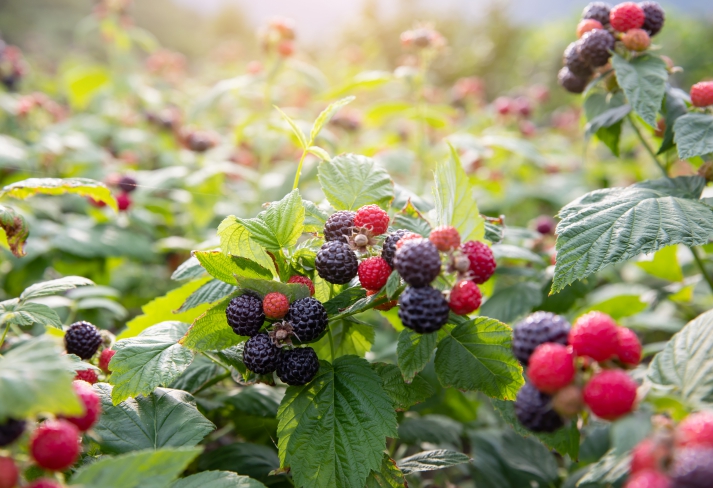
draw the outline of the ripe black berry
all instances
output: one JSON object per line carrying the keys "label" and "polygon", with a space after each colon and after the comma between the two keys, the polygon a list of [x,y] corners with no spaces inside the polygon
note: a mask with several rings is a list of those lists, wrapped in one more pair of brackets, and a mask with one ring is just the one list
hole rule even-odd
{"label": "ripe black berry", "polygon": [[409,233],[409,231],[404,229],[400,229],[393,232],[387,236],[383,243],[381,257],[386,260],[389,265],[393,270],[394,267],[394,258],[396,251],[396,244],[400,238]]}
{"label": "ripe black berry", "polygon": [[584,19],[593,19],[598,21],[604,26],[609,25],[610,21],[610,13],[611,7],[608,3],[596,1],[591,3],[586,6],[583,12],[582,17]]}
{"label": "ripe black berry", "polygon": [[255,336],[259,331],[265,320],[265,315],[263,311],[262,301],[258,298],[250,294],[245,294],[235,297],[231,300],[226,310],[226,314],[227,322],[236,334],[243,336]]}
{"label": "ripe black berry", "polygon": [[567,68],[569,68],[570,72],[581,78],[586,78],[590,76],[593,71],[590,65],[582,58],[580,50],[581,44],[578,40],[577,42],[571,42],[564,52],[564,63]]}
{"label": "ripe black berry", "polygon": [[324,244],[317,253],[315,261],[315,267],[320,277],[333,284],[346,284],[357,275],[358,269],[358,262],[355,254],[346,242],[338,241],[329,241]]}
{"label": "ripe black berry", "polygon": [[675,461],[671,470],[672,484],[672,488],[707,488],[711,486],[711,480],[713,477],[713,449],[709,448],[689,448],[676,451]]}
{"label": "ripe black berry", "polygon": [[530,315],[514,327],[512,347],[515,355],[522,364],[527,366],[531,355],[536,348],[543,343],[550,342],[566,345],[568,344],[568,335],[571,327],[569,323],[562,317],[549,312],[538,311]]}
{"label": "ripe black berry", "polygon": [[72,324],[66,332],[64,340],[65,346],[67,353],[76,355],[83,359],[90,359],[97,351],[102,341],[102,339],[98,329],[89,322],[82,321]]}
{"label": "ripe black berry", "polygon": [[277,364],[279,349],[272,341],[267,334],[262,333],[251,338],[246,342],[243,353],[243,361],[247,369],[258,374],[268,374],[275,371]]}
{"label": "ripe black berry", "polygon": [[4,447],[11,444],[23,434],[26,426],[26,422],[22,420],[8,419],[0,425],[0,447]]}
{"label": "ripe black berry", "polygon": [[281,381],[289,385],[293,385],[297,386],[309,383],[314,377],[319,369],[319,360],[314,350],[310,347],[303,347],[290,350],[283,349],[280,353],[277,365],[277,374]]}
{"label": "ripe black berry", "polygon": [[651,1],[646,1],[638,4],[644,10],[645,18],[642,28],[644,30],[651,36],[656,35],[663,27],[665,19],[665,13],[658,3]]}
{"label": "ripe black berry", "polygon": [[133,192],[136,188],[137,183],[136,179],[130,176],[123,176],[119,181],[118,185],[120,189],[127,193]]}
{"label": "ripe black berry", "polygon": [[354,220],[356,213],[351,211],[338,211],[329,217],[324,226],[324,236],[326,241],[337,241],[347,242],[347,238],[352,235],[352,231],[354,226]]}
{"label": "ripe black berry", "polygon": [[552,398],[536,389],[532,384],[526,383],[518,393],[516,399],[514,407],[516,415],[520,423],[526,428],[534,432],[553,432],[564,425],[564,421],[551,406],[551,402]]}
{"label": "ripe black berry", "polygon": [[558,74],[558,81],[561,86],[568,91],[572,93],[582,93],[586,87],[589,79],[578,77],[571,72],[568,67],[563,67]]}
{"label": "ripe black berry", "polygon": [[284,320],[292,324],[293,332],[301,342],[308,342],[317,338],[327,327],[328,319],[326,310],[322,304],[317,299],[310,297],[297,300],[291,304],[290,308]]}
{"label": "ripe black berry", "polygon": [[603,29],[596,29],[586,33],[581,39],[580,53],[583,60],[594,68],[602,66],[608,62],[615,45],[615,39],[609,32]]}
{"label": "ripe black berry", "polygon": [[429,286],[417,288],[407,287],[399,299],[399,308],[398,315],[404,326],[408,327],[418,333],[429,333],[437,331],[447,322],[449,314],[449,306],[441,291]]}
{"label": "ripe black berry", "polygon": [[414,239],[406,242],[397,251],[394,260],[395,267],[398,272],[405,282],[413,287],[423,287],[428,285],[437,277],[441,270],[441,258],[438,250],[433,243],[426,239]]}

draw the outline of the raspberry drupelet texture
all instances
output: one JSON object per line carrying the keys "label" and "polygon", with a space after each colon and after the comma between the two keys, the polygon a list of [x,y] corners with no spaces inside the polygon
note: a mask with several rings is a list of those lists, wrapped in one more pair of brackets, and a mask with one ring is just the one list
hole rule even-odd
{"label": "raspberry drupelet texture", "polygon": [[320,277],[332,284],[346,284],[357,275],[358,269],[358,261],[356,255],[346,242],[336,241],[329,241],[324,244],[318,252],[315,261],[315,267]]}
{"label": "raspberry drupelet texture", "polygon": [[388,214],[377,205],[372,204],[361,207],[356,213],[354,220],[354,227],[360,229],[367,229],[374,235],[379,235],[383,234],[387,231],[390,220]]}
{"label": "raspberry drupelet texture", "polygon": [[713,81],[705,81],[703,82],[699,82],[692,86],[690,94],[692,104],[697,107],[707,107],[713,105]]}
{"label": "raspberry drupelet texture", "polygon": [[83,370],[77,371],[75,376],[75,380],[81,380],[86,382],[90,384],[94,384],[98,382],[98,376],[96,372],[92,369],[87,369]]}
{"label": "raspberry drupelet texture", "polygon": [[558,82],[567,92],[578,94],[583,92],[587,85],[589,80],[586,78],[582,78],[575,75],[566,67],[563,67],[558,73]]}
{"label": "raspberry drupelet texture", "polygon": [[392,270],[386,260],[380,257],[375,256],[367,259],[361,262],[358,267],[358,275],[362,287],[368,290],[379,290],[386,285]]}
{"label": "raspberry drupelet texture", "polygon": [[579,39],[586,33],[592,30],[599,29],[603,29],[602,23],[597,20],[593,19],[583,19],[578,25],[576,30],[577,38]]}
{"label": "raspberry drupelet texture", "polygon": [[677,447],[698,447],[713,448],[713,413],[709,412],[698,412],[690,415],[683,420],[677,427],[675,441]]}
{"label": "raspberry drupelet texture", "polygon": [[569,334],[569,342],[578,356],[586,356],[600,362],[608,360],[617,354],[618,346],[618,326],[611,317],[601,312],[594,311],[580,317],[575,321],[574,325]]}
{"label": "raspberry drupelet texture", "polygon": [[65,348],[67,353],[76,355],[83,359],[90,359],[97,351],[102,341],[102,339],[98,329],[89,322],[81,321],[72,324],[67,331],[64,338]]}
{"label": "raspberry drupelet texture", "polygon": [[634,366],[640,363],[642,356],[642,346],[635,332],[630,329],[623,327],[617,327],[617,339],[618,345],[616,355],[619,360],[624,364]]}
{"label": "raspberry drupelet texture", "polygon": [[291,305],[290,309],[284,319],[292,325],[294,333],[301,342],[308,342],[315,339],[326,329],[328,320],[327,312],[321,302],[314,298],[310,297],[297,300]]}
{"label": "raspberry drupelet texture", "polygon": [[46,420],[33,433],[30,440],[30,453],[35,462],[42,468],[53,471],[64,471],[75,463],[79,456],[81,445],[80,433],[76,426],[65,420]]}
{"label": "raspberry drupelet texture", "polygon": [[608,25],[610,21],[610,17],[611,5],[604,2],[596,1],[587,5],[583,11],[582,19],[593,19],[599,22],[604,26]]}
{"label": "raspberry drupelet texture", "polygon": [[314,296],[315,292],[314,284],[310,278],[304,276],[298,275],[290,277],[287,283],[292,284],[303,284],[308,287],[310,292],[310,296]]}
{"label": "raspberry drupelet texture", "polygon": [[583,60],[588,63],[591,67],[595,68],[603,66],[608,62],[611,56],[611,52],[615,46],[615,39],[608,31],[601,29],[593,30],[587,33],[581,38],[580,53]]}
{"label": "raspberry drupelet texture", "polygon": [[569,44],[564,53],[564,63],[571,73],[582,78],[586,78],[592,75],[593,70],[589,63],[582,58],[581,51],[580,52],[581,44],[580,40]]}
{"label": "raspberry drupelet texture", "polygon": [[527,373],[530,381],[537,389],[545,393],[553,394],[564,387],[571,383],[575,376],[574,355],[570,347],[554,343],[546,343],[537,347],[531,356]]}
{"label": "raspberry drupelet texture", "polygon": [[621,40],[626,48],[630,50],[639,52],[648,49],[651,43],[649,35],[644,29],[631,29],[623,35]]}
{"label": "raspberry drupelet texture", "polygon": [[458,315],[467,315],[472,313],[480,307],[482,300],[482,295],[478,286],[470,280],[462,280],[457,283],[450,292],[450,296],[449,305],[451,310]]}
{"label": "raspberry drupelet texture", "polygon": [[552,407],[552,397],[538,390],[530,383],[526,383],[518,392],[514,406],[515,412],[519,422],[526,428],[533,432],[553,432],[565,425],[562,418]]}
{"label": "raspberry drupelet texture", "polygon": [[116,353],[116,351],[108,349],[104,349],[100,354],[99,363],[99,367],[105,374],[109,374],[111,372],[109,368],[110,363],[113,357]]}
{"label": "raspberry drupelet texture", "polygon": [[490,247],[483,243],[478,241],[467,241],[461,245],[461,250],[465,256],[467,256],[470,262],[469,273],[469,278],[477,284],[482,284],[489,280],[494,273],[496,268],[496,262],[494,256]]}
{"label": "raspberry drupelet texture", "polygon": [[9,445],[16,441],[23,433],[27,423],[23,420],[8,419],[3,422],[5,423],[0,423],[0,447],[4,447]]}
{"label": "raspberry drupelet texture", "polygon": [[247,293],[231,299],[226,310],[226,316],[228,324],[237,335],[252,337],[258,334],[265,320],[265,314],[263,310],[263,303],[257,296]]}
{"label": "raspberry drupelet texture", "polygon": [[709,488],[713,479],[713,449],[696,448],[677,450],[674,462],[670,470],[670,475],[672,479],[672,488]]}
{"label": "raspberry drupelet texture", "polygon": [[400,229],[393,232],[386,237],[383,243],[381,257],[388,263],[391,268],[394,268],[394,258],[396,250],[396,245],[399,240],[405,235],[409,233],[410,231],[404,229]]}
{"label": "raspberry drupelet texture", "polygon": [[651,1],[640,2],[639,5],[643,10],[645,17],[642,27],[650,36],[656,35],[663,27],[665,20],[665,13],[658,3]]}
{"label": "raspberry drupelet texture", "polygon": [[337,241],[347,242],[348,237],[352,235],[354,225],[354,221],[356,213],[351,211],[338,211],[331,215],[327,220],[324,227],[324,236],[326,241]]}
{"label": "raspberry drupelet texture", "polygon": [[73,381],[73,388],[84,408],[84,412],[82,416],[76,417],[68,417],[65,419],[73,424],[81,431],[88,431],[97,421],[101,414],[101,404],[99,396],[94,391],[90,384],[84,381]]}
{"label": "raspberry drupelet texture", "polygon": [[449,313],[449,306],[442,293],[438,290],[429,286],[416,288],[412,287],[407,287],[400,297],[398,315],[404,326],[409,328],[418,333],[431,333],[437,331],[447,322]]}
{"label": "raspberry drupelet texture", "polygon": [[310,347],[302,347],[289,350],[282,350],[278,358],[277,369],[277,374],[281,381],[289,385],[297,386],[309,383],[314,377],[319,369],[319,360],[314,350]]}
{"label": "raspberry drupelet texture", "polygon": [[626,32],[631,29],[637,29],[643,26],[645,19],[645,13],[641,6],[633,2],[625,2],[615,6],[610,12],[610,23],[613,29],[620,32]]}
{"label": "raspberry drupelet texture", "polygon": [[528,316],[514,327],[513,334],[513,351],[518,360],[527,367],[530,358],[535,349],[542,344],[547,343],[555,343],[563,345],[568,345],[568,337],[571,327],[568,321],[560,316],[549,312],[539,311]]}
{"label": "raspberry drupelet texture", "polygon": [[406,283],[413,287],[421,287],[428,286],[439,274],[441,270],[441,257],[439,251],[433,243],[426,239],[421,238],[407,241],[396,252],[394,260],[395,268]]}
{"label": "raspberry drupelet texture", "polygon": [[606,420],[614,420],[632,411],[636,400],[637,384],[624,372],[620,370],[603,370],[593,376],[584,389],[584,401],[595,415]]}
{"label": "raspberry drupelet texture", "polygon": [[446,252],[453,250],[459,247],[461,242],[460,236],[457,230],[451,226],[441,226],[432,230],[429,236],[429,240],[434,244],[439,251]]}
{"label": "raspberry drupelet texture", "polygon": [[277,292],[271,292],[264,296],[262,305],[265,316],[269,319],[276,320],[282,319],[287,314],[290,305],[289,300],[284,294]]}
{"label": "raspberry drupelet texture", "polygon": [[274,372],[276,368],[279,349],[272,341],[267,334],[262,333],[250,338],[246,343],[243,352],[243,360],[246,368],[251,371],[258,374],[268,374]]}

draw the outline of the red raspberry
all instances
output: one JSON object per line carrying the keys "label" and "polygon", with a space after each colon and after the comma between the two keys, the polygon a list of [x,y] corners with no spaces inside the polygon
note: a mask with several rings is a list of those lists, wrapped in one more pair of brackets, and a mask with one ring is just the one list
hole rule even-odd
{"label": "red raspberry", "polygon": [[84,414],[80,417],[67,417],[66,420],[72,423],[81,431],[87,431],[95,424],[101,414],[101,404],[99,396],[96,394],[90,384],[84,381],[74,381],[73,386],[74,390],[84,407]]}
{"label": "red raspberry", "polygon": [[299,275],[294,276],[290,277],[287,283],[295,284],[304,284],[309,288],[310,292],[310,296],[314,296],[315,290],[314,284],[310,278]]}
{"label": "red raspberry", "polygon": [[545,343],[536,348],[530,358],[527,374],[532,384],[539,390],[544,393],[552,394],[571,383],[575,376],[574,355],[571,347],[555,343]]}
{"label": "red raspberry", "polygon": [[485,283],[493,274],[496,268],[496,262],[493,254],[490,248],[484,243],[476,241],[467,241],[461,245],[461,250],[468,258],[470,262],[470,271],[471,275],[470,279],[477,284]]}
{"label": "red raspberry", "polygon": [[109,367],[111,360],[117,351],[107,349],[103,349],[100,355],[99,362],[99,367],[104,373],[109,374],[111,371]]}
{"label": "red raspberry", "polygon": [[[388,311],[392,309],[398,304],[398,300],[392,300],[384,303],[380,305],[373,307],[377,310],[384,311]],[[367,296],[371,296],[378,293],[380,292],[377,290],[367,290]]]}
{"label": "red raspberry", "polygon": [[593,19],[584,19],[578,24],[576,32],[577,32],[577,37],[580,38],[586,33],[593,30],[598,29],[603,29],[602,23],[597,20]]}
{"label": "red raspberry", "polygon": [[631,412],[636,401],[637,385],[626,373],[620,370],[603,370],[593,376],[584,389],[584,400],[594,414],[602,419],[613,420]]}
{"label": "red raspberry", "polygon": [[120,193],[116,198],[117,203],[118,205],[118,209],[121,211],[126,211],[130,206],[132,202],[128,194],[126,193]]}
{"label": "red raspberry", "polygon": [[513,100],[508,97],[498,97],[493,103],[496,110],[500,115],[506,115],[510,113],[513,109]]}
{"label": "red raspberry", "polygon": [[75,380],[81,380],[91,384],[94,384],[98,382],[98,378],[97,374],[94,370],[90,369],[82,370],[76,372]]}
{"label": "red raspberry", "polygon": [[357,228],[366,228],[374,235],[381,235],[387,231],[390,220],[388,214],[377,205],[372,204],[361,207],[357,212],[354,219],[354,226]]}
{"label": "red raspberry", "polygon": [[450,295],[449,306],[452,311],[458,315],[467,315],[473,312],[479,308],[482,302],[482,295],[480,289],[474,282],[467,280],[462,280],[455,285],[451,291]]}
{"label": "red raspberry", "polygon": [[633,51],[644,51],[650,46],[651,42],[649,34],[643,29],[631,29],[622,36],[622,41],[626,48]]}
{"label": "red raspberry", "polygon": [[595,311],[579,317],[575,322],[569,334],[569,343],[574,349],[575,353],[579,356],[586,356],[600,362],[609,359],[616,354],[618,346],[618,327],[611,317],[601,312]]}
{"label": "red raspberry", "polygon": [[654,470],[646,470],[637,473],[630,477],[626,484],[625,483],[624,488],[671,488],[671,480],[664,474]]}
{"label": "red raspberry", "polygon": [[713,413],[707,412],[700,412],[689,415],[678,426],[676,433],[676,445],[679,447],[700,447],[713,448]]}
{"label": "red raspberry", "polygon": [[62,471],[73,465],[78,458],[81,446],[80,433],[75,425],[65,420],[48,420],[41,424],[33,433],[30,440],[30,453],[35,462],[42,468],[54,471]]}
{"label": "red raspberry", "polygon": [[263,300],[263,311],[268,319],[278,320],[283,318],[289,310],[290,303],[288,298],[284,294],[277,292],[271,292],[266,295]]}
{"label": "red raspberry", "polygon": [[657,442],[651,438],[647,438],[637,444],[632,451],[632,456],[630,466],[630,472],[635,473],[647,470],[657,470],[662,467],[663,462],[667,456],[667,450],[665,446]]}
{"label": "red raspberry", "polygon": [[52,480],[44,479],[39,479],[28,485],[24,488],[63,488],[61,485]]}
{"label": "red raspberry", "polygon": [[13,459],[8,457],[0,457],[0,488],[12,488],[17,486],[19,475],[19,471]]}
{"label": "red raspberry", "polygon": [[409,232],[405,234],[396,242],[395,247],[397,250],[401,248],[407,241],[415,239],[422,239],[423,237],[417,234],[412,232]]}
{"label": "red raspberry", "polygon": [[371,257],[361,262],[358,268],[358,274],[360,282],[364,289],[377,291],[386,285],[392,270],[386,260],[381,257],[375,257]]}
{"label": "red raspberry", "polygon": [[699,82],[692,86],[690,94],[692,104],[697,107],[705,107],[713,105],[713,81],[706,81],[704,82]]}
{"label": "red raspberry", "polygon": [[617,327],[617,340],[618,346],[616,355],[621,362],[625,364],[634,366],[640,363],[642,356],[642,346],[635,332],[630,329],[623,327]]}
{"label": "red raspberry", "polygon": [[458,248],[461,242],[459,233],[453,226],[442,226],[433,230],[430,234],[429,238],[439,251],[446,252]]}
{"label": "red raspberry", "polygon": [[634,2],[626,2],[618,5],[611,9],[610,14],[610,25],[617,31],[622,32],[626,32],[631,29],[637,29],[643,26],[645,19],[645,14],[642,8]]}

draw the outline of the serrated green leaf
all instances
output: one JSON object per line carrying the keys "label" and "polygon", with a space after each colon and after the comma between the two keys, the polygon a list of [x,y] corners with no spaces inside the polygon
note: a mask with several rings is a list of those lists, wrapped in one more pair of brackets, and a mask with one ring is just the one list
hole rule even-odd
{"label": "serrated green leaf", "polygon": [[510,286],[497,289],[487,300],[482,306],[479,313],[485,316],[499,320],[506,323],[511,323],[528,313],[535,307],[539,306],[543,302],[542,285],[532,282],[520,282]]}
{"label": "serrated green leaf", "polygon": [[190,447],[196,445],[216,427],[198,411],[194,398],[186,391],[158,388],[149,395],[133,398],[116,405],[112,402],[112,386],[105,383],[99,383],[93,386],[100,398],[102,407],[102,415],[93,429],[97,440],[104,452],[117,454],[144,449],[158,449],[168,447]]}
{"label": "serrated green leaf", "polygon": [[3,245],[7,244],[7,248],[17,257],[21,257],[25,256],[24,246],[29,235],[29,228],[26,219],[12,208],[6,206],[0,205],[0,241]]}
{"label": "serrated green leaf", "polygon": [[380,468],[387,437],[394,437],[396,433],[396,415],[390,399],[381,386],[381,379],[373,371],[366,360],[352,356],[343,356],[336,359],[333,365],[322,361],[317,375],[308,385],[300,387],[289,387],[280,407],[278,431],[281,466],[290,466],[295,485],[323,488],[363,487],[370,472]]}
{"label": "serrated green leaf", "polygon": [[385,209],[389,206],[394,197],[393,183],[387,172],[372,159],[365,156],[350,154],[335,156],[331,161],[321,161],[318,170],[318,176],[323,192],[332,206],[338,210],[355,210],[365,205],[375,204]]}
{"label": "serrated green leaf", "polygon": [[328,213],[320,208],[314,203],[307,200],[303,200],[303,204],[305,211],[304,232],[309,233],[321,233],[327,220],[330,217]]}
{"label": "serrated green leaf", "polygon": [[608,109],[590,120],[585,127],[585,137],[590,137],[598,132],[601,128],[608,128],[622,121],[631,110],[631,107],[627,104]]}
{"label": "serrated green leaf", "polygon": [[272,418],[276,417],[280,402],[284,395],[284,389],[259,384],[242,388],[238,393],[227,398],[225,402],[241,413],[258,417]]}
{"label": "serrated green leaf", "polygon": [[235,285],[235,275],[242,276],[247,278],[264,279],[271,279],[273,276],[271,271],[255,262],[240,256],[231,256],[219,251],[194,251],[193,254],[198,260],[206,271],[212,276],[226,283]]}
{"label": "serrated green leaf", "polygon": [[682,281],[684,277],[683,273],[677,258],[677,246],[669,246],[657,251],[649,260],[640,260],[635,264],[649,274],[658,278],[670,281]]}
{"label": "serrated green leaf", "polygon": [[355,96],[349,96],[332,103],[320,113],[314,123],[310,133],[310,144],[314,142],[325,124],[329,122],[335,113],[341,108],[355,99]]}
{"label": "serrated green leaf", "polygon": [[136,337],[121,340],[116,343],[113,348],[116,352],[111,361],[110,367],[112,372],[109,381],[114,387],[112,393],[112,399],[115,405],[131,397],[150,394],[157,386],[167,386],[185,371],[193,360],[193,352],[177,343],[188,330],[189,324],[172,321],[158,324],[145,330]]}
{"label": "serrated green leaf", "polygon": [[341,311],[351,306],[357,301],[366,297],[366,292],[361,286],[355,286],[346,289],[323,304],[326,310],[329,315],[337,315]]}
{"label": "serrated green leaf", "polygon": [[618,485],[625,479],[629,471],[629,467],[631,459],[629,455],[621,455],[616,453],[612,449],[596,463],[590,467],[589,471],[578,481],[577,486],[585,487],[592,483],[596,486],[607,485],[611,486]]}
{"label": "serrated green leaf", "polygon": [[251,237],[258,243],[267,249],[276,251],[288,247],[294,246],[304,230],[305,211],[299,191],[295,189],[278,202],[273,202],[268,205],[267,209],[259,213],[256,218],[248,219],[237,219],[249,232]]}
{"label": "serrated green leaf", "polygon": [[227,323],[226,310],[232,297],[224,300],[213,306],[195,320],[185,335],[180,341],[183,346],[195,352],[202,352],[226,349],[238,344],[247,340],[249,338],[236,335]]}
{"label": "serrated green leaf", "polygon": [[678,148],[679,158],[686,159],[713,153],[713,115],[698,113],[690,113],[679,117],[674,124],[674,139]]}
{"label": "serrated green leaf", "polygon": [[266,488],[265,485],[258,481],[245,476],[239,476],[235,473],[224,471],[208,471],[192,475],[188,477],[175,481],[170,488]]}
{"label": "serrated green leaf", "polygon": [[171,277],[172,280],[180,281],[188,279],[192,279],[200,277],[205,274],[205,270],[195,256],[192,256],[182,263],[173,273]]}
{"label": "serrated green leaf", "polygon": [[[331,320],[328,326],[332,334],[332,339],[334,346],[335,358],[346,355],[354,355],[362,357],[366,352],[370,351],[375,339],[375,330],[373,326],[347,318],[342,320]],[[320,339],[311,345],[320,359],[333,360],[331,353],[330,337],[326,334]]]}
{"label": "serrated green leaf", "polygon": [[248,278],[235,276],[239,288],[252,291],[263,297],[267,294],[273,292],[278,292],[283,294],[292,302],[299,299],[309,297],[310,293],[309,289],[305,284],[291,283],[283,283],[276,281]]}
{"label": "serrated green leaf", "polygon": [[450,386],[463,390],[478,390],[493,398],[509,400],[514,398],[524,382],[522,368],[514,356],[511,348],[512,330],[506,325],[496,320],[485,317],[478,317],[457,326],[454,330],[443,329],[449,333],[439,342],[435,360],[436,372],[440,382],[445,388]]}
{"label": "serrated green leaf", "polygon": [[398,461],[397,465],[403,473],[407,475],[412,473],[437,470],[442,469],[456,465],[466,463],[470,461],[470,457],[464,454],[458,452],[447,450],[433,450],[418,453]]}
{"label": "serrated green leaf", "polygon": [[664,103],[665,117],[664,115],[665,125],[665,129],[662,143],[656,155],[662,154],[674,146],[674,129],[676,120],[687,113],[687,107],[685,99],[681,95],[679,90],[667,87]]}
{"label": "serrated green leaf", "polygon": [[693,246],[707,243],[713,229],[713,208],[695,198],[692,185],[699,185],[701,177],[679,177],[672,179],[647,181],[625,188],[613,188],[594,191],[565,206],[559,213],[561,220],[557,228],[557,256],[552,293],[556,293],[569,284],[594,273],[609,265],[625,261],[637,255],[651,253],[673,244],[682,244]]}
{"label": "serrated green leaf", "polygon": [[229,216],[222,221],[218,228],[218,235],[220,239],[221,249],[224,253],[234,256],[238,256],[249,259],[272,272],[274,278],[278,276],[275,266],[271,258],[259,243],[254,239],[250,237],[250,232],[238,220],[235,216]]}
{"label": "serrated green leaf", "polygon": [[405,381],[411,382],[417,373],[421,371],[429,361],[436,347],[438,340],[438,336],[436,333],[426,334],[419,334],[409,329],[404,329],[399,336],[397,347],[397,351],[398,365],[402,372]]}
{"label": "serrated green leaf", "polygon": [[627,103],[623,93],[620,91],[612,94],[597,92],[593,93],[586,98],[584,105],[585,114],[588,120],[586,137],[591,137],[591,135],[596,134],[597,138],[607,146],[615,156],[619,157],[619,143],[622,130],[622,120],[629,113],[631,109]]}
{"label": "serrated green leaf", "polygon": [[461,446],[461,438],[463,431],[463,425],[449,417],[438,414],[430,414],[419,417],[408,417],[401,421],[398,431],[399,438],[402,442],[413,445],[418,445],[422,443],[429,443],[437,445],[445,445],[457,447]]}
{"label": "serrated green leaf", "polygon": [[385,286],[386,287],[385,291],[388,298],[392,300],[398,291],[401,284],[401,280],[400,276],[397,271],[393,271],[390,275]]}
{"label": "serrated green leaf", "polygon": [[69,178],[65,179],[53,178],[31,178],[8,185],[0,191],[0,199],[4,196],[8,196],[20,199],[24,199],[38,194],[57,195],[69,193],[76,194],[85,197],[90,197],[97,201],[105,203],[117,212],[118,210],[117,202],[111,194],[109,189],[103,183],[85,178]]}
{"label": "serrated green leaf", "polygon": [[405,383],[400,370],[396,365],[381,363],[372,363],[372,366],[382,379],[384,389],[391,398],[394,403],[396,410],[406,410],[412,406],[422,402],[431,397],[436,392],[433,388],[426,380],[419,376],[414,377],[413,381],[409,384]]}
{"label": "serrated green leaf", "polygon": [[639,56],[628,61],[614,52],[612,59],[612,63],[619,86],[623,89],[629,103],[637,114],[650,126],[655,127],[657,115],[661,107],[668,78],[668,72],[665,62],[659,57],[651,55]]}
{"label": "serrated green leaf", "polygon": [[38,324],[62,330],[62,322],[58,315],[52,308],[40,303],[29,302],[16,305],[11,311],[6,311],[0,305],[0,321],[9,324],[13,324],[22,327],[28,327]]}
{"label": "serrated green leaf", "polygon": [[178,312],[183,312],[203,304],[212,304],[218,301],[220,301],[231,295],[239,289],[237,287],[216,279],[217,280],[212,280],[203,285],[190,295],[177,311]]}
{"label": "serrated green leaf", "polygon": [[278,106],[273,107],[279,112],[283,119],[287,122],[291,129],[293,133],[297,138],[299,142],[301,147],[304,149],[308,147],[308,143],[306,137],[302,131],[297,125],[294,120],[282,111]]}
{"label": "serrated green leaf", "polygon": [[236,442],[205,453],[199,458],[198,465],[199,470],[226,470],[241,473],[252,478],[260,480],[272,485],[271,481],[278,480],[281,478],[269,476],[270,472],[279,468],[279,459],[274,449],[268,446],[243,442]]}
{"label": "serrated green leaf", "polygon": [[429,236],[432,229],[430,224],[420,212],[415,207],[409,198],[407,202],[402,209],[397,212],[394,218],[393,227],[397,229],[405,229],[425,237]]}
{"label": "serrated green leaf", "polygon": [[32,299],[45,296],[53,295],[82,286],[93,286],[94,282],[86,278],[75,276],[68,276],[65,277],[35,284],[25,289],[19,297],[21,301]]}
{"label": "serrated green leaf", "polygon": [[403,474],[396,465],[395,461],[385,454],[384,456],[381,467],[378,471],[372,471],[367,479],[365,488],[406,488],[408,487]]}

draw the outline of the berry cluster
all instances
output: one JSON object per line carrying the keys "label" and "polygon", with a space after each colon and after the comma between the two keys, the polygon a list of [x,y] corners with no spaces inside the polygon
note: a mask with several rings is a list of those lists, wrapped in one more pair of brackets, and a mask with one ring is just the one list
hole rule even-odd
{"label": "berry cluster", "polygon": [[593,414],[602,419],[613,420],[627,414],[634,408],[637,392],[637,384],[618,366],[633,367],[641,361],[642,347],[635,333],[629,329],[617,325],[612,318],[602,312],[591,312],[578,318],[573,327],[562,317],[548,312],[535,312],[516,325],[513,334],[513,350],[516,357],[527,369],[528,382],[517,395],[515,406],[517,416],[522,425],[535,432],[550,432],[564,426],[564,417],[574,417],[581,411],[585,404]]}
{"label": "berry cluster", "polygon": [[630,476],[624,488],[705,488],[711,486],[713,477],[713,412],[699,412],[690,415],[677,425],[667,418],[659,416],[653,418],[654,430],[653,434],[639,443],[633,450],[630,466]]}
{"label": "berry cluster", "polygon": [[[86,361],[91,361],[97,353],[104,340],[98,328],[89,322],[81,321],[72,324],[65,333],[64,339],[65,349],[68,354],[74,354]],[[109,364],[116,351],[106,348],[102,349],[97,362],[99,368],[106,376],[111,373]],[[88,369],[78,370],[76,374],[75,380],[81,380],[91,384],[96,384],[99,380],[99,376],[94,368],[86,368]]]}
{"label": "berry cluster", "polygon": [[280,57],[287,58],[293,55],[295,50],[295,46],[294,41],[295,37],[295,25],[293,20],[288,18],[274,18],[268,24],[260,33],[260,41],[263,49],[268,53],[276,52]]}
{"label": "berry cluster", "polygon": [[657,34],[663,26],[665,17],[664,11],[656,2],[648,1],[639,3],[625,2],[613,7],[604,2],[596,1],[591,3],[584,9],[581,22],[577,26],[577,34],[578,40],[569,44],[564,53],[563,60],[564,66],[558,74],[558,80],[561,86],[571,93],[582,93],[597,70],[606,71],[612,51],[618,46],[633,52],[641,52],[647,50],[651,43],[651,37]]}

